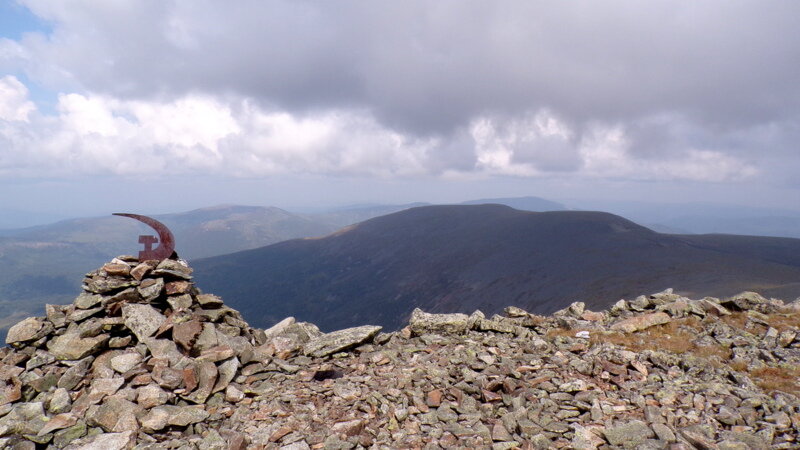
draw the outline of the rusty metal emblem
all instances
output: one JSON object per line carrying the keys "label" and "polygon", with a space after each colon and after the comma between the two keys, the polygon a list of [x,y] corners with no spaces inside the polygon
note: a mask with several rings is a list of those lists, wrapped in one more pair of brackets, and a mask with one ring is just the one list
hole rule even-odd
{"label": "rusty metal emblem", "polygon": [[[113,215],[128,217],[139,221],[151,227],[158,233],[158,237],[150,235],[140,235],[138,242],[144,245],[144,250],[140,251],[138,257],[139,261],[152,260],[161,260],[166,259],[172,256],[174,251],[174,237],[170,230],[162,223],[150,217],[135,214],[125,213],[113,213]],[[159,247],[153,248],[153,245],[160,243]]]}

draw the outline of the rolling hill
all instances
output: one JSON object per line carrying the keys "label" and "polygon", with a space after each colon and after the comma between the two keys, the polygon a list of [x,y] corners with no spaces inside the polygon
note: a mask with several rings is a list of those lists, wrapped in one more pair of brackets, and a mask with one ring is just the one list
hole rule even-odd
{"label": "rolling hill", "polygon": [[696,297],[732,295],[743,290],[756,289],[768,295],[793,298],[800,294],[800,239],[715,235],[662,235],[616,215],[598,212],[559,211],[538,213],[521,211],[499,205],[417,207],[363,222],[322,238],[293,240],[243,252],[194,261],[196,280],[199,287],[222,296],[230,306],[240,310],[251,324],[262,328],[290,315],[331,330],[368,322],[394,329],[404,323],[415,306],[431,312],[471,312],[478,308],[489,315],[510,304],[535,312],[549,313],[579,299],[593,308],[607,307],[609,299],[628,298],[673,287],[679,292]]}

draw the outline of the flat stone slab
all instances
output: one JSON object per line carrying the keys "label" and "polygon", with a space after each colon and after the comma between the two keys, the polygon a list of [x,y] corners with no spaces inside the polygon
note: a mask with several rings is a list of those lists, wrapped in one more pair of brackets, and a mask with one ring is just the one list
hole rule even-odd
{"label": "flat stone slab", "polygon": [[633,317],[619,321],[610,326],[610,330],[619,331],[630,333],[643,330],[653,326],[667,323],[671,321],[670,317],[667,313],[661,312],[655,312],[657,313],[646,314]]}
{"label": "flat stone slab", "polygon": [[345,350],[365,342],[371,339],[381,331],[382,327],[367,325],[331,332],[312,339],[305,344],[303,350],[306,355],[316,357],[322,357]]}
{"label": "flat stone slab", "polygon": [[101,349],[107,343],[110,337],[107,333],[92,337],[81,338],[78,333],[67,333],[53,338],[47,345],[48,351],[59,360],[78,360],[95,353]]}
{"label": "flat stone slab", "polygon": [[19,322],[10,328],[5,339],[6,344],[36,340],[42,337],[53,330],[53,327],[43,319],[38,317],[29,317]]}
{"label": "flat stone slab", "polygon": [[126,431],[118,433],[104,433],[82,438],[67,446],[64,450],[121,450],[131,448],[135,442],[136,437],[136,433],[132,431]]}

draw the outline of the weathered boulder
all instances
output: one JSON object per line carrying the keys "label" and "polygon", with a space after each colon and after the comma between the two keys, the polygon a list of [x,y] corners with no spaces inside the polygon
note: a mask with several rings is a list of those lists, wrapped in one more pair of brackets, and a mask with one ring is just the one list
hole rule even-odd
{"label": "weathered boulder", "polygon": [[611,445],[629,449],[636,448],[648,439],[655,437],[655,433],[645,422],[638,420],[632,420],[632,421],[615,425],[610,427],[606,427],[603,431],[605,437]]}
{"label": "weathered boulder", "polygon": [[383,328],[379,326],[370,326],[368,325],[335,331],[312,339],[305,344],[303,348],[304,354],[315,357],[324,357],[347,349],[363,343],[373,338]]}
{"label": "weathered boulder", "polygon": [[82,438],[65,447],[65,450],[122,450],[132,448],[135,442],[136,437],[136,433],[132,431],[124,431],[126,432],[98,434]]}
{"label": "weathered boulder", "polygon": [[122,315],[124,319],[125,326],[132,331],[139,341],[142,342],[147,338],[151,337],[161,326],[165,322],[166,318],[161,313],[151,306],[146,304],[125,304],[122,309]]}
{"label": "weathered boulder", "polygon": [[663,312],[655,312],[657,313],[652,313],[640,315],[621,320],[611,325],[609,329],[616,331],[631,333],[643,330],[653,326],[669,323],[671,319],[669,315]]}
{"label": "weathered boulder", "polygon": [[53,327],[47,320],[37,317],[30,317],[19,322],[9,329],[6,338],[6,344],[13,344],[37,340],[45,336],[53,331]]}
{"label": "weathered boulder", "polygon": [[106,333],[91,337],[81,337],[78,332],[68,332],[64,334],[56,337],[48,342],[47,347],[49,352],[59,360],[78,360],[94,354],[101,350],[107,343],[110,338]]}
{"label": "weathered boulder", "polygon": [[445,314],[434,314],[426,313],[417,308],[412,311],[409,323],[409,328],[414,335],[418,335],[430,333],[464,334],[469,328],[469,316],[461,313]]}

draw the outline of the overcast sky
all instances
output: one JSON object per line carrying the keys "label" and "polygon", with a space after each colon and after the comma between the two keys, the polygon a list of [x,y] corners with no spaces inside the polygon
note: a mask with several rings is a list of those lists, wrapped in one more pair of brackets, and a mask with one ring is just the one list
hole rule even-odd
{"label": "overcast sky", "polygon": [[104,214],[113,211],[167,212],[226,202],[291,207],[369,202],[456,201],[484,197],[535,195],[553,199],[578,198],[673,201],[722,201],[735,204],[800,207],[800,1],[720,1],[688,2],[638,1],[338,1],[0,0],[0,208],[61,214]]}

